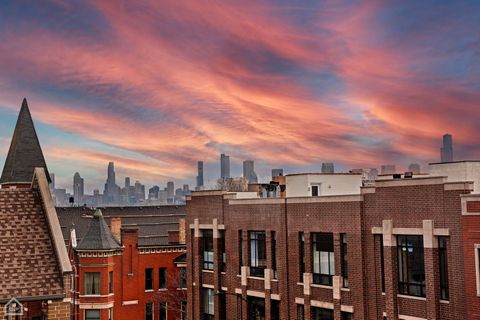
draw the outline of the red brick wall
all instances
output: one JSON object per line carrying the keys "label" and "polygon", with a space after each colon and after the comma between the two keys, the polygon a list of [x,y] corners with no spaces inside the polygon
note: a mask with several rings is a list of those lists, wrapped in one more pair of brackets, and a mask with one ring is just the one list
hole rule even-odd
{"label": "red brick wall", "polygon": [[[460,194],[471,192],[467,190],[445,191],[444,184],[416,186],[377,187],[374,193],[364,194],[363,201],[335,202],[293,203],[286,199],[286,203],[272,204],[229,204],[228,200],[220,201],[221,196],[194,196],[187,203],[187,229],[197,218],[201,224],[212,224],[213,218],[226,227],[227,273],[223,276],[194,271],[201,269],[201,238],[193,238],[193,230],[187,231],[187,242],[189,274],[189,319],[200,319],[200,289],[203,284],[214,286],[216,291],[221,287],[228,287],[227,306],[227,319],[237,319],[239,312],[235,290],[241,289],[243,299],[247,298],[246,290],[254,290],[265,295],[269,307],[271,294],[280,294],[281,319],[296,319],[296,307],[295,298],[303,298],[305,302],[305,314],[308,319],[310,301],[333,302],[337,318],[340,314],[340,305],[353,306],[355,319],[381,319],[386,310],[389,314],[442,319],[466,319],[463,250],[462,227]],[[434,249],[425,249],[425,261],[428,293],[426,298],[397,297],[397,247],[382,247],[378,236],[372,234],[372,227],[382,227],[383,220],[392,220],[394,228],[423,228],[423,220],[434,220],[434,228],[447,228],[450,233],[448,257],[450,300],[448,304],[440,302],[438,278],[438,251]],[[333,289],[313,286],[310,296],[304,296],[299,266],[298,232],[305,232],[306,273],[311,272],[311,245],[309,237],[311,232],[330,232],[334,234],[335,259],[335,275],[341,275],[340,234],[346,232],[348,240],[349,289],[340,291],[340,300],[333,300]],[[239,230],[243,231],[243,263],[248,266],[248,231],[256,230],[275,231],[277,236],[277,266],[278,282],[269,289],[265,289],[263,280],[248,279],[247,286],[242,286],[239,274],[238,240]],[[380,257],[382,249],[385,254],[387,295],[382,295]],[[271,255],[270,240],[267,236],[267,258]],[[246,305],[242,302],[242,315],[246,318]]]}

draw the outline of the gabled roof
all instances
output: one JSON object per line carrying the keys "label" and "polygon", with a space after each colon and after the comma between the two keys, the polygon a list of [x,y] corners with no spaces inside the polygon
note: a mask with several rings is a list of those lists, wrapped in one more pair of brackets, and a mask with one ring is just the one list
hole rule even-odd
{"label": "gabled roof", "polygon": [[26,99],[24,99],[19,114],[9,150],[0,180],[0,184],[17,183],[31,183],[35,168],[39,167],[44,168],[48,182],[51,182],[46,164],[34,126],[33,122]]}
{"label": "gabled roof", "polygon": [[114,238],[110,230],[105,221],[101,210],[97,209],[91,221],[87,232],[80,242],[76,248],[76,250],[82,251],[83,250],[110,250],[121,249],[120,245]]}

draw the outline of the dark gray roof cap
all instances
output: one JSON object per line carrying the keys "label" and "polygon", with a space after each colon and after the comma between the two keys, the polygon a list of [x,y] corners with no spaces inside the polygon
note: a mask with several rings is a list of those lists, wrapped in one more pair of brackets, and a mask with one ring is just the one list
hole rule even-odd
{"label": "dark gray roof cap", "polygon": [[24,98],[18,117],[15,129],[0,180],[0,184],[17,183],[31,183],[34,173],[36,167],[44,168],[49,184],[51,181],[46,164],[35,129],[26,99]]}

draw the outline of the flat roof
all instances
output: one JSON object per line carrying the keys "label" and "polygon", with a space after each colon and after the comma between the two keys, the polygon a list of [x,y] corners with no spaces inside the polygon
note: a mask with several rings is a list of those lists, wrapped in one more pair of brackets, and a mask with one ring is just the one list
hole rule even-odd
{"label": "flat roof", "polygon": [[292,176],[309,175],[362,175],[362,173],[354,173],[346,172],[344,173],[295,173],[284,175],[287,176]]}
{"label": "flat roof", "polygon": [[458,161],[444,162],[437,162],[429,163],[429,165],[443,164],[460,163],[476,162],[480,162],[480,160],[462,160]]}

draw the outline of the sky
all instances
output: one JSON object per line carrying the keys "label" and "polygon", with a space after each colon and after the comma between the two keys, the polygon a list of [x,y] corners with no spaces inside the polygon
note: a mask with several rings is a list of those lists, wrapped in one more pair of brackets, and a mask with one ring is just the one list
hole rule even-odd
{"label": "sky", "polygon": [[219,175],[219,155],[225,153],[231,156],[232,175],[241,176],[243,159],[253,159],[258,176],[267,181],[271,168],[284,168],[286,173],[319,171],[322,162],[334,162],[338,171],[395,163],[400,172],[413,162],[423,165],[438,161],[442,134],[453,133],[455,160],[479,159],[480,77],[480,2],[476,1],[267,1],[155,0],[133,1],[65,1],[3,0],[0,5],[0,165],[4,162],[23,97],[27,98],[49,169],[56,174],[57,185],[71,189],[73,175],[77,170],[85,180],[87,193],[96,187],[103,191],[108,161],[115,161],[118,183],[127,175],[146,184],[164,187],[167,180],[195,185],[196,161],[205,161],[206,182],[212,184]]}

